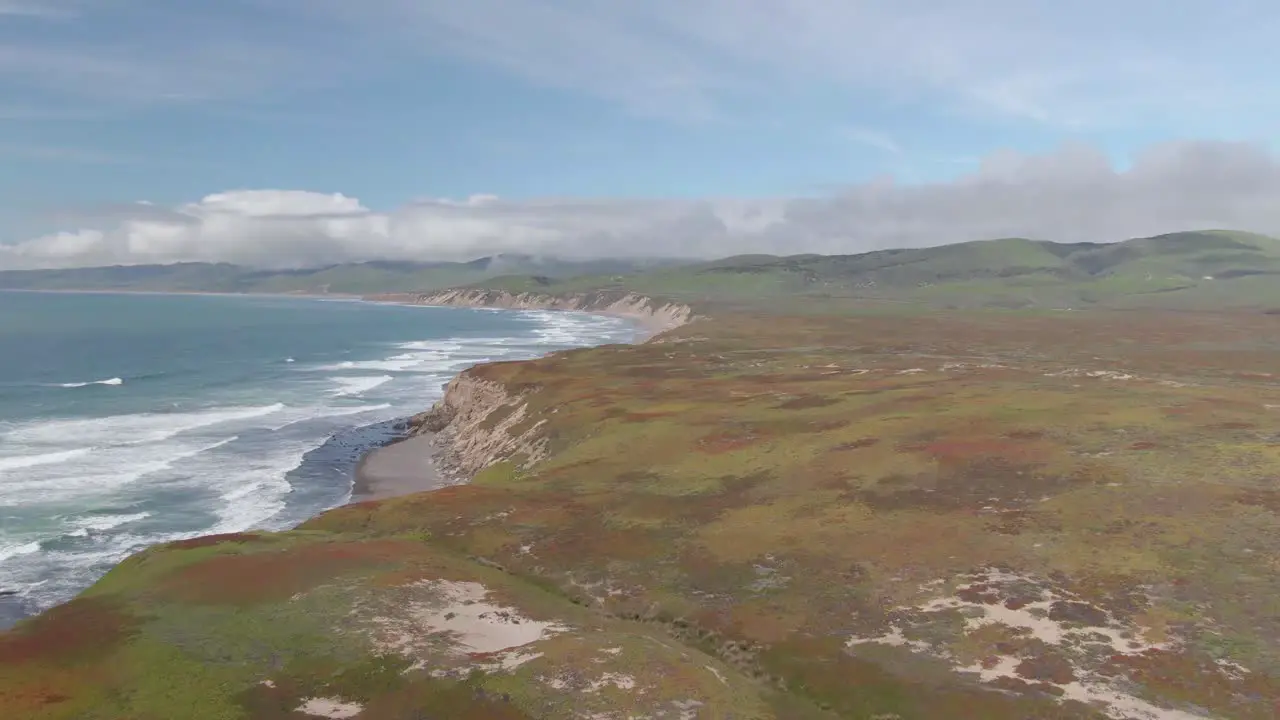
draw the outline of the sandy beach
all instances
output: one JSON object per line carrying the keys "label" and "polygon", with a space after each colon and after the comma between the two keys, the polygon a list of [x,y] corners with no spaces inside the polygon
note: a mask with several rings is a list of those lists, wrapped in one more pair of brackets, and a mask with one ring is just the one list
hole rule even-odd
{"label": "sandy beach", "polygon": [[383,499],[438,489],[452,484],[446,475],[441,472],[434,458],[436,451],[433,434],[426,433],[412,436],[372,450],[363,457],[356,467],[351,500],[352,503]]}
{"label": "sandy beach", "polygon": [[[448,428],[443,428],[446,437],[438,437],[434,432],[422,432],[367,452],[355,468],[351,503],[379,500],[438,489],[469,481],[469,474],[456,467],[448,447],[453,439]],[[658,335],[688,321],[688,307],[679,306],[683,313],[670,314],[667,307],[657,314],[644,309],[645,299],[633,299],[629,302],[618,300],[599,307],[576,306],[545,308],[561,312],[583,313],[623,318],[635,323],[638,331],[631,341],[637,344],[646,343]],[[506,310],[529,309],[538,305],[520,296],[511,296],[503,303],[479,302],[475,298],[446,296],[438,298],[416,294],[394,293],[365,296],[365,301],[417,306],[480,307]]]}

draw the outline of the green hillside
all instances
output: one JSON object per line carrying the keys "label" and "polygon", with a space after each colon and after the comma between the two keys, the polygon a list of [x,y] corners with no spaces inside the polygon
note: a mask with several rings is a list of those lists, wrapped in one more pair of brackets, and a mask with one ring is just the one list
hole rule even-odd
{"label": "green hillside", "polygon": [[761,298],[826,300],[845,308],[847,299],[950,307],[1057,308],[1103,307],[1220,308],[1280,306],[1280,288],[1269,279],[1280,272],[1280,240],[1263,235],[1225,231],[1182,232],[1115,243],[1057,243],[1020,238],[985,240],[928,248],[883,250],[853,255],[743,255],[703,262],[623,259],[601,260],[542,259],[520,255],[500,255],[463,263],[367,262],[301,270],[258,270],[227,264],[189,263],[167,265],[0,272],[0,289],[49,289],[368,294],[426,291],[462,285],[520,292],[564,293],[603,290],[626,290],[690,301],[753,302]]}
{"label": "green hillside", "polygon": [[1280,353],[1276,316],[1256,313],[949,311],[904,303],[892,312],[826,313],[819,297],[776,295],[744,313],[709,302],[706,316],[640,345],[617,344],[472,367],[461,374],[447,401],[416,420],[481,470],[460,486],[336,508],[290,531],[197,537],[151,548],[126,559],[81,596],[0,634],[0,718],[28,720],[1050,720],[1275,720],[1280,696],[1280,448],[1275,433]]}
{"label": "green hillside", "polygon": [[957,307],[1070,308],[1087,306],[1192,308],[1269,307],[1280,303],[1280,289],[1269,277],[1280,273],[1280,240],[1262,235],[1223,231],[1177,233],[1110,244],[1063,244],[1019,238],[978,241],[931,248],[888,250],[853,255],[737,256],[710,262],[665,267],[625,276],[585,276],[562,278],[505,276],[474,283],[483,287],[515,291],[566,292],[620,288],[691,301],[749,301],[763,297],[880,300]]}
{"label": "green hillside", "polygon": [[[742,257],[652,269],[507,261],[412,269],[371,265],[245,277],[222,265],[138,270],[185,283],[216,275],[235,286],[287,288],[339,278],[353,287],[394,271],[399,281],[490,273],[483,286],[534,293],[525,306],[559,307],[548,294],[601,290],[596,309],[629,292],[687,298],[697,317],[640,345],[613,344],[463,370],[434,409],[414,418],[423,467],[455,468],[470,481],[422,493],[344,505],[291,530],[190,538],[135,553],[75,599],[0,633],[0,717],[28,720],[543,720],[637,718],[680,720],[1274,720],[1280,703],[1280,446],[1276,434],[1280,317],[1255,311],[1272,299],[1278,242],[1258,235],[1207,232],[1076,246],[1012,239],[847,256]],[[994,312],[972,307],[1077,308],[1080,312]],[[502,293],[473,293],[473,305],[511,305]],[[1153,308],[1247,308],[1242,312],[1167,312]]]}

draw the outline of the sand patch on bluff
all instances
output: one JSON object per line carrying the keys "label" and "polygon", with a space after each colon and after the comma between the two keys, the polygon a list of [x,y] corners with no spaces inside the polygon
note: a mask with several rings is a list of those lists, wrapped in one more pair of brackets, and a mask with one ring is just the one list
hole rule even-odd
{"label": "sand patch on bluff", "polygon": [[416,660],[414,668],[433,667],[433,673],[447,675],[461,668],[512,671],[543,656],[528,646],[569,629],[560,623],[530,619],[517,609],[491,600],[489,590],[480,583],[443,580],[423,580],[404,587],[404,594],[395,605],[376,613],[358,606],[353,612],[369,617],[375,644],[381,650],[400,654]]}
{"label": "sand patch on bluff", "polygon": [[[898,647],[952,662],[958,672],[971,674],[984,683],[1031,680],[1055,687],[1063,700],[1077,700],[1100,708],[1106,715],[1117,720],[1205,720],[1202,715],[1159,706],[1126,692],[1114,679],[1098,674],[1094,659],[1173,649],[1177,641],[1148,642],[1146,628],[1120,623],[1111,614],[1046,581],[988,567],[969,574],[947,594],[915,606],[893,609],[888,630],[875,637],[851,637],[846,644],[851,649],[870,644]],[[952,642],[993,627],[1007,631],[1008,636],[1036,642],[1023,644],[1029,648],[1046,647],[1069,664],[1069,673],[1056,678],[1029,677],[1025,669],[1034,664],[1038,657],[1033,648],[1021,653],[991,655],[974,664],[960,664],[952,652]],[[950,641],[924,638],[912,630],[943,616],[957,613],[964,619],[958,636]],[[936,591],[937,583],[921,589]]]}

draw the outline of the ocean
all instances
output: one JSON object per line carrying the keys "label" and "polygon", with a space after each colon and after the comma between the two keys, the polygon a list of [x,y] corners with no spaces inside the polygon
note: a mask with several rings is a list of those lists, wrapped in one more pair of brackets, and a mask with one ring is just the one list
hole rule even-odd
{"label": "ocean", "polygon": [[291,527],[350,498],[354,465],[363,452],[396,436],[398,420],[427,408],[442,395],[442,385],[458,372],[477,363],[534,357],[564,348],[634,340],[639,329],[628,321],[581,314],[394,306],[354,301],[254,296],[0,292],[0,628],[73,597],[121,560],[146,546],[205,534]]}

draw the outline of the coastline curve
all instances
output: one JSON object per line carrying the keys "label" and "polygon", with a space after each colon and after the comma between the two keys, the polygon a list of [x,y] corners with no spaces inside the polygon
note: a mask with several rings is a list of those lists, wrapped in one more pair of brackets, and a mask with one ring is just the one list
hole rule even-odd
{"label": "coastline curve", "polygon": [[[547,457],[547,443],[541,432],[545,421],[532,418],[526,399],[532,391],[512,392],[498,382],[479,377],[488,362],[460,372],[446,384],[443,396],[430,408],[408,419],[409,433],[392,444],[370,450],[356,467],[355,487],[364,489],[352,497],[352,503],[380,500],[399,495],[414,494],[465,483],[485,468],[502,461],[521,457],[520,467],[526,469]],[[637,322],[643,330],[638,342],[661,342],[661,335],[698,319],[689,305],[658,300],[634,292],[604,292],[548,295],[479,289],[457,289],[432,292],[370,296],[368,301],[427,306],[575,312],[624,318]]]}

